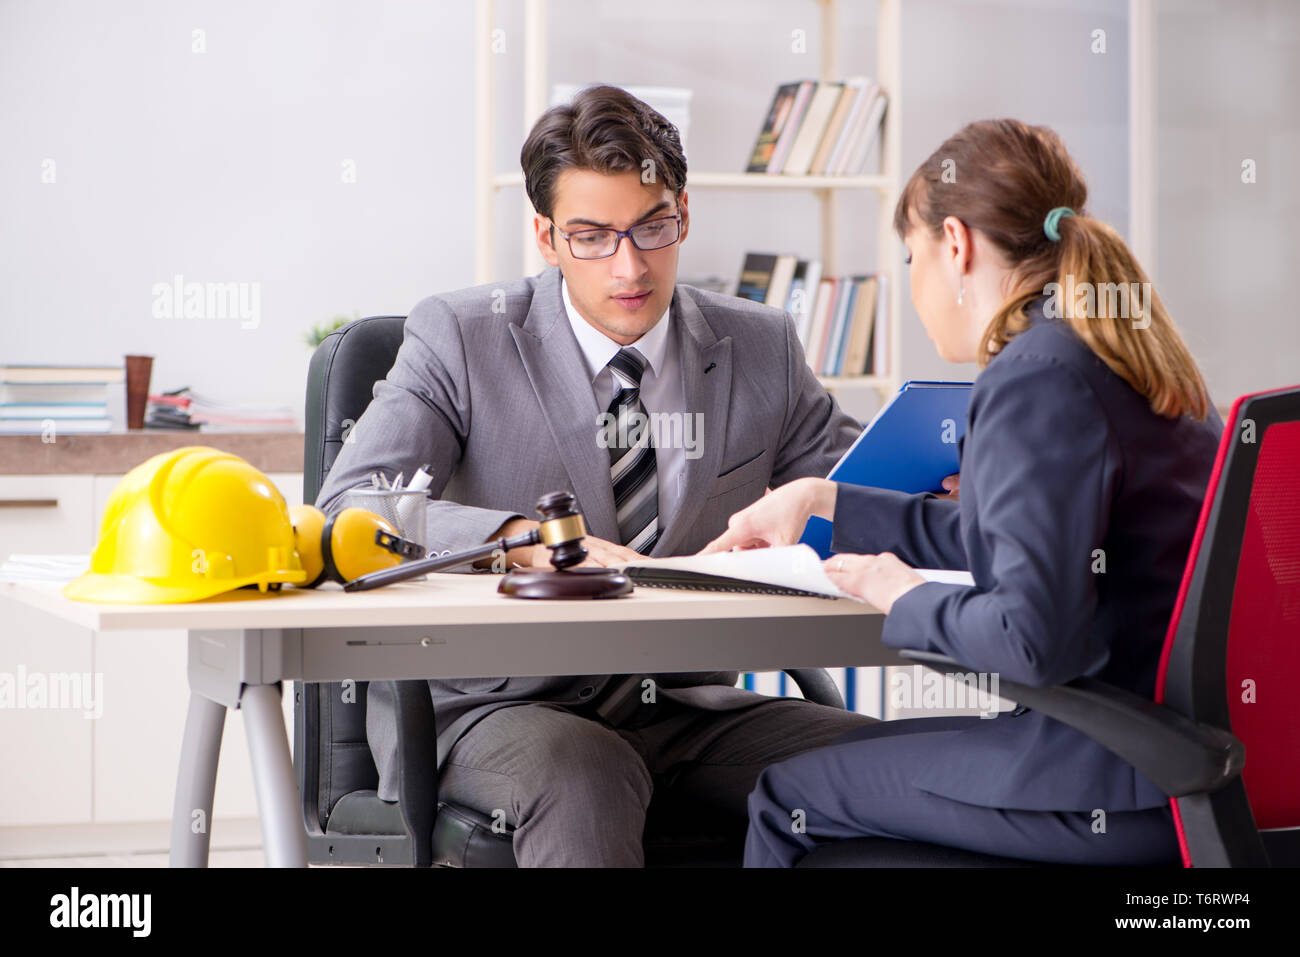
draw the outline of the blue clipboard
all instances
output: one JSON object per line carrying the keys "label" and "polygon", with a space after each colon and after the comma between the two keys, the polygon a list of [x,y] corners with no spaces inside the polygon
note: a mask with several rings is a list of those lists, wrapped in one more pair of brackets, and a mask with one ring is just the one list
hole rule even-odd
{"label": "blue clipboard", "polygon": [[[826,477],[832,481],[896,490],[909,493],[942,492],[941,479],[959,471],[959,442],[964,433],[972,383],[924,381],[908,381],[877,414]],[[814,515],[809,520],[799,542],[812,546],[823,559],[830,557],[832,523]]]}

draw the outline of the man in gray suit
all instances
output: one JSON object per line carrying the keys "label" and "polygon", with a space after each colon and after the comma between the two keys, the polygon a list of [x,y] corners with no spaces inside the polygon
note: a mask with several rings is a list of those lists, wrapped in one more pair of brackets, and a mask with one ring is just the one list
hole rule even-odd
{"label": "man in gray suit", "polygon": [[[540,251],[550,266],[539,275],[426,298],[410,312],[396,362],[346,441],[316,501],[328,513],[340,508],[345,490],[368,485],[372,470],[411,475],[421,463],[433,463],[433,484],[422,544],[437,551],[462,549],[533,527],[537,499],[552,490],[572,490],[589,532],[587,565],[607,565],[639,555],[693,554],[726,529],[729,517],[774,487],[804,476],[824,476],[861,431],[819,384],[807,365],[788,313],[676,283],[678,251],[689,230],[685,161],[676,129],[649,106],[614,87],[594,87],[540,117],[520,153]],[[797,699],[772,698],[736,688],[737,672],[432,680],[441,798],[494,814],[514,826],[513,845],[519,865],[639,865],[649,799],[683,801],[744,830],[747,797],[763,767],[869,723],[867,717]],[[394,709],[383,682],[368,688],[367,736],[379,770],[381,798],[396,801]],[[545,545],[496,556],[493,570],[550,563]]]}

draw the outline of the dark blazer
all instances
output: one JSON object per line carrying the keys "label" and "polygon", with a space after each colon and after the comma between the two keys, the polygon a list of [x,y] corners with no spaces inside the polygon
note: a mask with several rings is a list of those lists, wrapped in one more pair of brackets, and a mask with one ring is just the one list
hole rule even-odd
{"label": "dark blazer", "polygon": [[[1041,299],[1030,307],[1031,325],[993,357],[975,381],[962,445],[960,502],[840,484],[834,519],[833,551],[872,554],[890,550],[913,567],[969,568],[975,587],[926,582],[897,600],[885,623],[882,640],[890,647],[930,650],[952,656],[967,667],[1040,687],[1090,675],[1151,698],[1162,646],[1224,423],[1213,409],[1206,421],[1164,418],[1090,350],[1062,319],[1044,319]],[[1040,713],[975,721],[948,744],[919,755],[910,780],[924,790],[970,804],[1011,809],[1055,811],[1134,811],[1166,803],[1168,798],[1132,767],[1084,735]]]}

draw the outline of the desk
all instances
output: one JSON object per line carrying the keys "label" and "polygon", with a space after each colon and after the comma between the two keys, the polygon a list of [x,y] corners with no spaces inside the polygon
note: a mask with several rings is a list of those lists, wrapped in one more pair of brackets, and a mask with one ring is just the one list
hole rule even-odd
{"label": "desk", "polygon": [[0,593],[70,622],[98,631],[182,629],[187,633],[190,698],[173,808],[170,865],[206,867],[218,757],[227,708],[243,708],[267,863],[271,866],[306,866],[306,837],[277,682],[672,672],[884,665],[905,663],[879,642],[883,617],[869,606],[849,600],[642,588],[622,600],[548,601],[508,599],[497,594],[498,575],[443,573],[366,592],[346,593],[337,585],[265,595],[245,589],[193,604],[125,605],[78,602],[63,598],[60,583],[0,583]]}

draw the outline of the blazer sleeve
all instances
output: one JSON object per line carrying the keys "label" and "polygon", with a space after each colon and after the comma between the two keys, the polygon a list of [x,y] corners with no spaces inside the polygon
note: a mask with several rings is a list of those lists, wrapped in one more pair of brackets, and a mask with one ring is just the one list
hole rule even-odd
{"label": "blazer sleeve", "polygon": [[377,469],[394,476],[400,471],[409,477],[425,462],[433,465],[433,478],[424,528],[417,530],[426,549],[459,551],[485,542],[504,522],[521,514],[507,510],[474,507],[438,499],[459,461],[470,429],[471,397],[464,345],[456,316],[449,306],[435,296],[418,303],[406,320],[402,345],[386,378],[375,383],[372,401],[348,434],[318,496],[317,505],[328,514],[341,508],[344,491],[370,485],[370,474]]}
{"label": "blazer sleeve", "polygon": [[1048,358],[1027,355],[996,357],[983,372],[973,397],[962,470],[962,492],[971,489],[978,513],[977,532],[969,541],[971,552],[979,551],[974,587],[929,583],[915,587],[895,603],[881,633],[886,646],[944,652],[973,670],[993,672],[1030,685],[1044,686],[1070,680],[1103,665],[1108,655],[1106,640],[1092,627],[1100,589],[1093,562],[1106,536],[1111,502],[1121,477],[1119,450],[1102,407],[1081,372]]}
{"label": "blazer sleeve", "polygon": [[959,502],[928,493],[910,494],[892,490],[838,483],[832,530],[831,551],[837,553],[872,554],[889,551],[912,567],[951,569],[967,569],[968,563],[961,535]]}
{"label": "blazer sleeve", "polygon": [[788,402],[779,445],[773,464],[771,484],[774,488],[801,477],[825,477],[862,431],[861,424],[844,412],[821,384],[807,363],[796,334],[793,320],[787,312],[784,322]]}

